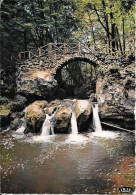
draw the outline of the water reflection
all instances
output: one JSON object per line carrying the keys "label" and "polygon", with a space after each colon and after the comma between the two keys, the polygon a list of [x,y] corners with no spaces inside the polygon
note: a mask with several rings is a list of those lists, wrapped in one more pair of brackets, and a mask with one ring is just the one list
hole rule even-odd
{"label": "water reflection", "polygon": [[3,138],[1,143],[2,153],[2,193],[40,193],[75,194],[79,193],[88,194],[92,194],[96,193],[99,194],[110,193],[115,194],[119,193],[119,189],[122,185],[134,187],[134,136],[124,133],[116,132],[104,132],[104,135],[101,136],[95,133],[80,135],[76,137],[71,137],[71,135],[59,135],[48,137],[48,139],[43,141],[38,139],[38,137],[26,137],[22,139],[14,137],[10,138]]}

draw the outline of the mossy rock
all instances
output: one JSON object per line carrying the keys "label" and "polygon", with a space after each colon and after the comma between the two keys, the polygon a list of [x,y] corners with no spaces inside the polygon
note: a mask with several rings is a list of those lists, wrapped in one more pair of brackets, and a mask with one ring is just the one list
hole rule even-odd
{"label": "mossy rock", "polygon": [[119,66],[113,65],[111,66],[109,66],[108,71],[112,74],[118,73],[119,71]]}
{"label": "mossy rock", "polygon": [[11,110],[9,109],[8,108],[6,105],[1,105],[0,108],[0,113],[1,127],[5,127],[9,125],[10,124],[10,120]]}
{"label": "mossy rock", "polygon": [[6,104],[10,102],[10,100],[8,98],[4,96],[5,97],[0,97],[0,105]]}
{"label": "mossy rock", "polygon": [[26,107],[27,103],[27,99],[24,97],[20,95],[16,95],[13,100],[12,103],[12,109],[11,107],[12,112],[20,112],[21,111]]}
{"label": "mossy rock", "polygon": [[70,122],[72,111],[70,107],[64,106],[57,112],[57,113],[55,117],[56,122],[55,125],[55,130],[58,132],[63,132],[68,133],[69,128],[70,124]]}
{"label": "mossy rock", "polygon": [[61,101],[60,100],[56,100],[54,101],[53,101],[49,104],[47,109],[46,110],[46,114],[51,115],[54,111],[61,103]]}
{"label": "mossy rock", "polygon": [[47,106],[48,102],[46,101],[35,101],[35,102],[28,106],[25,114],[26,123],[27,129],[26,127],[25,133],[29,133],[30,132],[35,133],[39,133],[41,129],[43,123],[45,119],[45,114],[43,109]]}

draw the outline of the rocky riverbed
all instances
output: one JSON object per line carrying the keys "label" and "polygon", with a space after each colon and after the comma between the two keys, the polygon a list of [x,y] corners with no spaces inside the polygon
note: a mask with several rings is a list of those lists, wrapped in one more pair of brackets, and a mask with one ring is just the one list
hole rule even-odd
{"label": "rocky riverbed", "polygon": [[[55,99],[54,95],[56,90],[60,92],[53,74],[46,71],[40,70],[35,67],[35,69],[28,69],[26,73],[26,68],[21,70],[20,75],[17,75],[17,93],[12,100],[5,97],[1,97],[0,104],[1,111],[0,112],[2,129],[10,126],[11,130],[15,130],[22,124],[21,119],[25,117],[27,124],[26,132],[34,132],[39,133],[43,122],[45,118],[46,113],[51,114],[54,109],[60,106],[56,114],[55,123],[56,127],[56,131],[65,133],[69,131],[69,122],[71,114],[71,107],[73,100],[69,99],[63,98],[63,94],[60,94],[62,99]],[[85,102],[97,101],[99,105],[99,113],[101,121],[108,122],[112,124],[116,124],[124,128],[134,130],[134,104],[135,100],[134,97],[135,89],[134,62],[132,62],[126,66],[122,64],[122,66],[114,65],[109,65],[109,68],[105,67],[98,67],[96,70],[96,88],[94,93],[87,91],[85,92],[91,97],[83,101],[87,105]],[[78,125],[80,130],[85,125],[87,126],[91,117],[91,109],[89,104],[84,110],[82,114],[78,113],[80,105],[83,100],[76,98],[76,112]],[[23,111],[27,105],[28,107],[26,113]],[[79,96],[82,96],[83,90],[81,89],[81,95],[78,91]],[[47,108],[46,112],[43,111]]]}

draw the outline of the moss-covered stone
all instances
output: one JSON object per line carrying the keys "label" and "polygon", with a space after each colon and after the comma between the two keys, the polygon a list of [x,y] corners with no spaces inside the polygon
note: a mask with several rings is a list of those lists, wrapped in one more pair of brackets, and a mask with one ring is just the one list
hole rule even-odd
{"label": "moss-covered stone", "polygon": [[[46,113],[46,114],[51,115],[56,112],[53,119],[54,121],[54,127],[55,133],[69,133],[71,130],[71,120],[72,110],[74,111],[75,109],[76,114],[79,131],[83,131],[88,129],[86,128],[90,118],[91,110],[91,106],[89,102],[90,101],[84,100],[76,100],[74,101],[66,99],[67,100],[57,100],[50,102],[51,103],[47,106]],[[85,127],[86,129],[83,128]]]}
{"label": "moss-covered stone", "polygon": [[26,106],[27,104],[27,100],[24,96],[18,95],[16,95],[13,100],[12,103],[12,109],[11,107],[12,112],[19,112],[23,110]]}
{"label": "moss-covered stone", "polygon": [[11,110],[6,106],[8,105],[1,105],[0,108],[0,113],[1,127],[4,127],[9,125],[10,124],[10,120]]}
{"label": "moss-covered stone", "polygon": [[57,131],[68,132],[70,124],[71,115],[72,111],[70,107],[65,106],[61,108],[57,113],[55,117],[56,122],[55,126],[55,130]]}
{"label": "moss-covered stone", "polygon": [[0,105],[7,104],[11,101],[6,97],[4,96],[5,97],[0,97]]}
{"label": "moss-covered stone", "polygon": [[45,118],[45,114],[43,109],[47,106],[48,102],[46,101],[35,101],[35,102],[28,106],[25,114],[26,123],[27,129],[26,127],[25,133],[31,132],[36,133],[40,132],[43,122]]}

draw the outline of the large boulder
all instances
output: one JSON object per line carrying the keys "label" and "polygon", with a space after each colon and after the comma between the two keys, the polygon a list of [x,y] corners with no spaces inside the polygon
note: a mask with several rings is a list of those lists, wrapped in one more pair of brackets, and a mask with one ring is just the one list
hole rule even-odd
{"label": "large boulder", "polygon": [[88,126],[90,122],[92,114],[91,116],[91,105],[88,100],[77,100],[75,106],[76,115],[78,128],[79,131],[87,131]]}
{"label": "large boulder", "polygon": [[4,105],[2,106],[0,106],[0,115],[1,127],[5,127],[9,125],[10,124],[10,120],[11,110],[7,107]]}
{"label": "large boulder", "polygon": [[52,101],[48,106],[46,110],[46,114],[51,115],[55,112],[56,112],[55,116],[54,117],[54,122],[55,120],[54,127],[55,133],[68,133],[70,126],[71,113],[72,113],[71,107],[72,101],[70,100],[54,100],[56,101]]}
{"label": "large boulder", "polygon": [[19,118],[15,118],[10,124],[10,129],[13,130],[17,130],[21,124],[21,119]]}
{"label": "large boulder", "polygon": [[69,106],[65,105],[66,106],[62,106],[60,109],[56,114],[55,119],[56,120],[55,127],[55,131],[58,132],[68,133],[68,132],[70,129],[70,122],[72,110],[71,109]]}
{"label": "large boulder", "polygon": [[135,77],[134,72],[135,72],[134,68],[134,63],[132,63],[132,64],[124,68],[120,68],[117,73],[111,74],[111,72],[107,71],[104,77],[100,76],[97,81],[96,86],[97,100],[99,105],[100,117],[103,121],[107,122],[111,122],[119,125],[127,129],[135,129],[134,115],[135,95]]}
{"label": "large boulder", "polygon": [[29,98],[30,97],[41,97],[47,99],[52,99],[54,93],[57,86],[57,82],[49,72],[50,71],[41,71],[37,69],[35,69],[35,71],[30,70],[26,72],[25,71],[19,74],[19,76],[17,78],[17,92],[23,94]]}
{"label": "large boulder", "polygon": [[47,108],[46,111],[47,114],[52,115],[55,111],[56,113],[54,117],[54,128],[56,133],[67,133],[71,131],[71,121],[72,111],[75,112],[77,120],[77,123],[79,131],[87,131],[87,127],[90,121],[91,117],[91,106],[88,100],[73,100],[75,101],[70,100],[66,99],[68,100],[57,100],[50,103]]}
{"label": "large boulder", "polygon": [[45,119],[47,113],[49,116],[53,115],[52,122],[53,120],[54,126],[54,132],[57,133],[70,133],[71,129],[71,120],[72,112],[75,112],[76,115],[79,132],[83,131],[87,131],[87,125],[89,124],[91,117],[91,106],[88,100],[74,100],[74,101],[66,99],[67,100],[56,100],[49,103],[49,104],[45,101],[37,101],[32,104],[28,106],[25,115],[26,123],[27,129],[26,127],[25,133],[30,133],[28,132],[36,133],[40,132],[42,126]]}
{"label": "large boulder", "polygon": [[13,103],[11,100],[9,100],[6,102],[5,103],[5,99],[4,97],[4,101],[0,102],[2,103],[4,103],[0,105],[0,113],[1,127],[5,127],[9,126],[10,123],[12,119],[11,117],[12,113]]}
{"label": "large boulder", "polygon": [[23,110],[26,106],[27,104],[27,100],[24,96],[18,95],[16,95],[13,100],[12,103],[12,107],[11,108],[12,112],[19,112]]}
{"label": "large boulder", "polygon": [[40,132],[41,128],[45,118],[44,108],[47,106],[48,102],[43,100],[44,101],[36,101],[27,107],[25,115],[26,123],[26,127],[27,127],[25,131],[25,133],[30,133],[28,132],[36,133]]}

